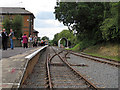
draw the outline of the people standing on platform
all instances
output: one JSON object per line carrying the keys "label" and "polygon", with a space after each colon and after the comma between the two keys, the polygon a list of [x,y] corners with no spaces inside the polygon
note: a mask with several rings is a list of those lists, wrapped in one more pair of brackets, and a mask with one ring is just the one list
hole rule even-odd
{"label": "people standing on platform", "polygon": [[5,29],[5,27],[2,32],[2,42],[3,50],[7,50],[7,45],[8,39],[8,35]]}
{"label": "people standing on platform", "polygon": [[33,47],[37,47],[37,40],[38,40],[36,35],[33,39]]}
{"label": "people standing on platform", "polygon": [[9,33],[10,41],[10,47],[13,51],[14,48],[13,45],[13,41],[14,33],[12,29],[10,29],[10,35]]}
{"label": "people standing on platform", "polygon": [[23,41],[23,46],[24,48],[28,48],[28,39],[25,33],[22,37]]}
{"label": "people standing on platform", "polygon": [[29,38],[28,37],[29,48],[31,48],[32,47],[33,39],[31,34]]}
{"label": "people standing on platform", "polygon": [[42,39],[41,41],[41,46],[44,46],[45,44],[45,43]]}

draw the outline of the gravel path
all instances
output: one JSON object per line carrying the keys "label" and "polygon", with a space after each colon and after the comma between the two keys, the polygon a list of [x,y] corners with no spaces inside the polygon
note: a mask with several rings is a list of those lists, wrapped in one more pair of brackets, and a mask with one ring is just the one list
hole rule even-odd
{"label": "gravel path", "polygon": [[118,77],[118,68],[107,64],[101,63],[96,62],[88,59],[77,56],[70,54],[67,55],[71,58],[66,60],[69,61],[67,62],[74,64],[84,64],[89,66],[83,67],[73,66],[73,67],[84,75],[88,75],[86,77],[91,79],[91,81],[95,83],[98,87],[103,88],[118,88],[118,83],[119,85],[118,80],[119,82]]}

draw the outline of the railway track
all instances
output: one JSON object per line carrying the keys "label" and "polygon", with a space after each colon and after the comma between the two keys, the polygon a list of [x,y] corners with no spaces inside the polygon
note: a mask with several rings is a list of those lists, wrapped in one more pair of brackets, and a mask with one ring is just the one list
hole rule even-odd
{"label": "railway track", "polygon": [[48,87],[47,80],[46,72],[47,74],[46,69],[46,54],[44,51],[43,53],[40,57],[40,58],[34,68],[31,74],[29,74],[31,75],[27,77],[27,78],[21,87],[22,88],[47,88]]}
{"label": "railway track", "polygon": [[[52,47],[51,47],[55,54],[51,55],[52,58],[49,57],[47,60],[47,67],[49,82],[49,86],[51,89],[54,88],[87,88],[96,90],[98,88],[95,85],[88,80],[81,74],[77,71],[71,67],[71,66],[62,56],[64,56],[64,54],[62,55],[62,52],[64,51],[59,51],[59,53],[57,49],[57,51]],[[55,57],[52,57],[53,56]]]}
{"label": "railway track", "polygon": [[[36,64],[32,73],[27,79],[22,86],[22,88],[47,88],[53,90],[51,89],[58,88],[71,88],[78,89],[82,88],[96,90],[99,88],[103,87],[105,86],[101,86],[101,83],[95,83],[93,82],[97,80],[95,78],[94,81],[91,81],[90,77],[86,77],[86,76],[89,72],[87,74],[86,70],[86,69],[90,70],[92,69],[93,71],[91,72],[95,74],[92,75],[97,75],[99,71],[96,67],[94,67],[98,70],[97,74],[92,67],[92,66],[97,64],[98,62],[91,61],[89,60],[90,63],[81,64],[83,63],[81,62],[89,62],[87,61],[89,58],[85,60],[83,59],[87,57],[84,57],[78,54],[74,54],[70,52],[63,49],[52,47],[48,47],[50,48],[47,48],[46,52],[43,53],[40,59],[37,64]],[[78,59],[77,63],[76,64],[77,57]],[[96,76],[94,77],[98,78],[100,77]],[[91,62],[95,64],[90,64]],[[104,65],[102,62],[101,65]],[[106,63],[110,65],[112,64]],[[111,66],[115,66],[117,65],[113,65]],[[82,74],[80,73],[82,70]],[[78,57],[80,56],[81,58]],[[68,59],[70,58],[71,60]],[[115,67],[116,68],[119,66]],[[86,73],[84,73],[85,71]],[[94,78],[93,76],[92,78]],[[81,67],[78,67],[79,66]]]}
{"label": "railway track", "polygon": [[89,78],[90,76],[91,80],[93,80],[97,87],[102,88],[118,88],[118,84],[119,82],[118,80],[119,76],[118,71],[119,73],[119,67],[120,63],[116,61],[110,60],[109,60],[102,58],[94,57],[89,55],[78,53],[72,52],[72,54],[70,50],[70,52],[65,50],[64,49],[64,53],[66,53],[65,57],[67,57],[67,61],[70,63],[75,64],[81,63],[87,65],[87,67],[81,67],[73,66],[73,68],[77,70],[83,74],[84,76],[84,74],[87,75],[86,78],[88,77]]}
{"label": "railway track", "polygon": [[[42,57],[35,66],[32,73],[31,74],[25,81],[23,85],[20,87],[25,88],[46,88],[50,89],[59,88],[78,88],[76,89],[83,88],[87,88],[96,90],[97,88],[94,84],[89,81],[78,72],[70,66],[70,64],[64,60],[62,56],[64,56],[63,51],[63,50],[61,51],[57,50],[57,51],[52,48],[49,50],[51,50],[50,53],[45,54],[44,52],[43,55],[40,57]],[[47,58],[44,57],[47,55]]]}
{"label": "railway track", "polygon": [[89,60],[93,60],[97,62],[111,65],[116,67],[120,67],[120,61],[116,61],[111,59],[108,59],[100,57],[89,55],[88,55],[84,53],[78,53],[71,51],[63,50],[68,53],[66,55],[70,53],[71,54],[85,58],[88,58]]}

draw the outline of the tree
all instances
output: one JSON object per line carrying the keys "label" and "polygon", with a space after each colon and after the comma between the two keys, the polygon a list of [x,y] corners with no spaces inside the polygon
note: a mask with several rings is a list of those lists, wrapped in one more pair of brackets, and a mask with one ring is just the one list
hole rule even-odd
{"label": "tree", "polygon": [[57,47],[58,43],[58,38],[59,40],[58,35],[60,33],[56,33],[58,34],[55,34],[53,40],[52,41],[53,45],[56,45]]}
{"label": "tree", "polygon": [[65,26],[68,26],[69,30],[76,30],[78,35],[77,36],[82,40],[86,38],[89,39],[94,39],[98,41],[101,40],[101,32],[99,26],[102,22],[104,19],[104,4],[101,2],[90,2],[92,3],[84,2],[71,2],[73,3],[67,2],[59,2],[55,8],[55,13],[54,11],[56,18],[57,19],[58,19],[61,23],[62,21]]}
{"label": "tree", "polygon": [[9,32],[10,34],[10,27],[11,29],[13,25],[12,20],[11,22],[8,16],[5,16],[5,18],[3,22],[3,28],[5,28],[8,34]]}
{"label": "tree", "polygon": [[111,2],[110,4],[109,2],[109,6],[108,5],[106,6],[111,7],[110,8],[108,11],[110,15],[107,15],[107,17],[105,17],[105,19],[100,27],[100,29],[102,32],[102,36],[105,41],[114,41],[112,40],[116,41],[119,37],[120,39],[119,34],[120,34],[119,29],[118,21],[119,17],[118,14],[119,16],[118,12],[119,14],[118,10],[120,10],[118,8],[120,4],[120,3],[115,3]]}
{"label": "tree", "polygon": [[[54,35],[53,43],[56,45],[58,45],[59,38],[60,39],[64,37],[70,41],[72,45],[76,42],[76,38],[73,34],[73,33],[68,30],[65,30],[61,31],[61,32]],[[63,43],[64,45],[64,41],[60,41]]]}
{"label": "tree", "polygon": [[3,29],[4,27],[9,34],[10,32],[10,28],[12,28],[15,34],[15,35],[16,38],[20,38],[22,35],[23,19],[24,18],[20,15],[16,15],[12,21],[9,17],[10,16],[6,16],[3,23]]}
{"label": "tree", "polygon": [[55,8],[55,17],[66,26],[68,26],[68,29],[74,31],[72,30],[76,30],[77,32],[77,37],[79,41],[94,41],[92,42],[97,43],[105,41],[115,41],[120,40],[120,31],[119,33],[120,27],[120,19],[119,21],[120,15],[120,2],[71,2],[73,3],[67,2],[58,2],[56,7]]}
{"label": "tree", "polygon": [[49,42],[49,37],[45,36],[41,38],[43,39],[41,40],[48,40]]}
{"label": "tree", "polygon": [[13,20],[13,29],[16,37],[19,38],[22,36],[22,32],[23,24],[23,17],[20,15],[19,15],[15,16],[15,18]]}

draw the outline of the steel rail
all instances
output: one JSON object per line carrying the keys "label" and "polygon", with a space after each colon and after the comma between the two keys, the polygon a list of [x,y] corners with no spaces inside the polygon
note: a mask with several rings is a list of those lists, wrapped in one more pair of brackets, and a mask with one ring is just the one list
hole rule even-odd
{"label": "steel rail", "polygon": [[46,56],[47,61],[46,59],[46,65],[47,71],[48,81],[49,85],[48,86],[50,87],[47,87],[51,90],[52,90],[53,87],[52,86],[51,77],[50,72],[49,61],[48,62],[49,58],[47,57]]}
{"label": "steel rail", "polygon": [[[50,57],[48,61],[51,62],[52,58],[55,58],[53,57],[57,56],[56,52],[54,55]],[[62,53],[64,51],[60,51],[58,54]]]}
{"label": "steel rail", "polygon": [[85,53],[81,52],[82,55],[85,55],[98,58],[110,61],[118,63],[120,63],[120,61],[116,61],[111,59],[101,57],[90,55],[89,55]]}
{"label": "steel rail", "polygon": [[96,61],[101,63],[105,63],[113,66],[120,67],[120,64],[119,63],[115,63],[108,61],[103,60],[105,61],[97,60],[101,58],[96,59],[93,57],[89,57],[86,55],[81,55],[77,53],[71,52],[70,51],[71,54],[85,58],[89,58],[88,59]]}
{"label": "steel rail", "polygon": [[88,80],[79,72],[70,66],[70,64],[57,53],[53,48],[52,46],[52,48],[53,50],[64,63],[75,73],[79,76],[80,76],[80,78],[85,80],[86,84],[90,86],[91,87],[93,88],[91,89],[98,90],[98,87],[93,84],[93,83]]}
{"label": "steel rail", "polygon": [[[69,51],[65,50],[63,51],[67,52],[68,55],[68,51],[71,55],[72,54],[76,56],[79,56],[84,58],[88,58],[88,59],[96,61],[101,63],[105,63],[113,66],[120,67],[120,62],[119,61],[115,61],[111,59],[108,59],[95,56],[85,54],[81,53],[82,54],[78,53],[77,53],[73,51]],[[105,61],[98,60],[98,59],[103,59]],[[97,59],[95,58],[99,58]]]}

